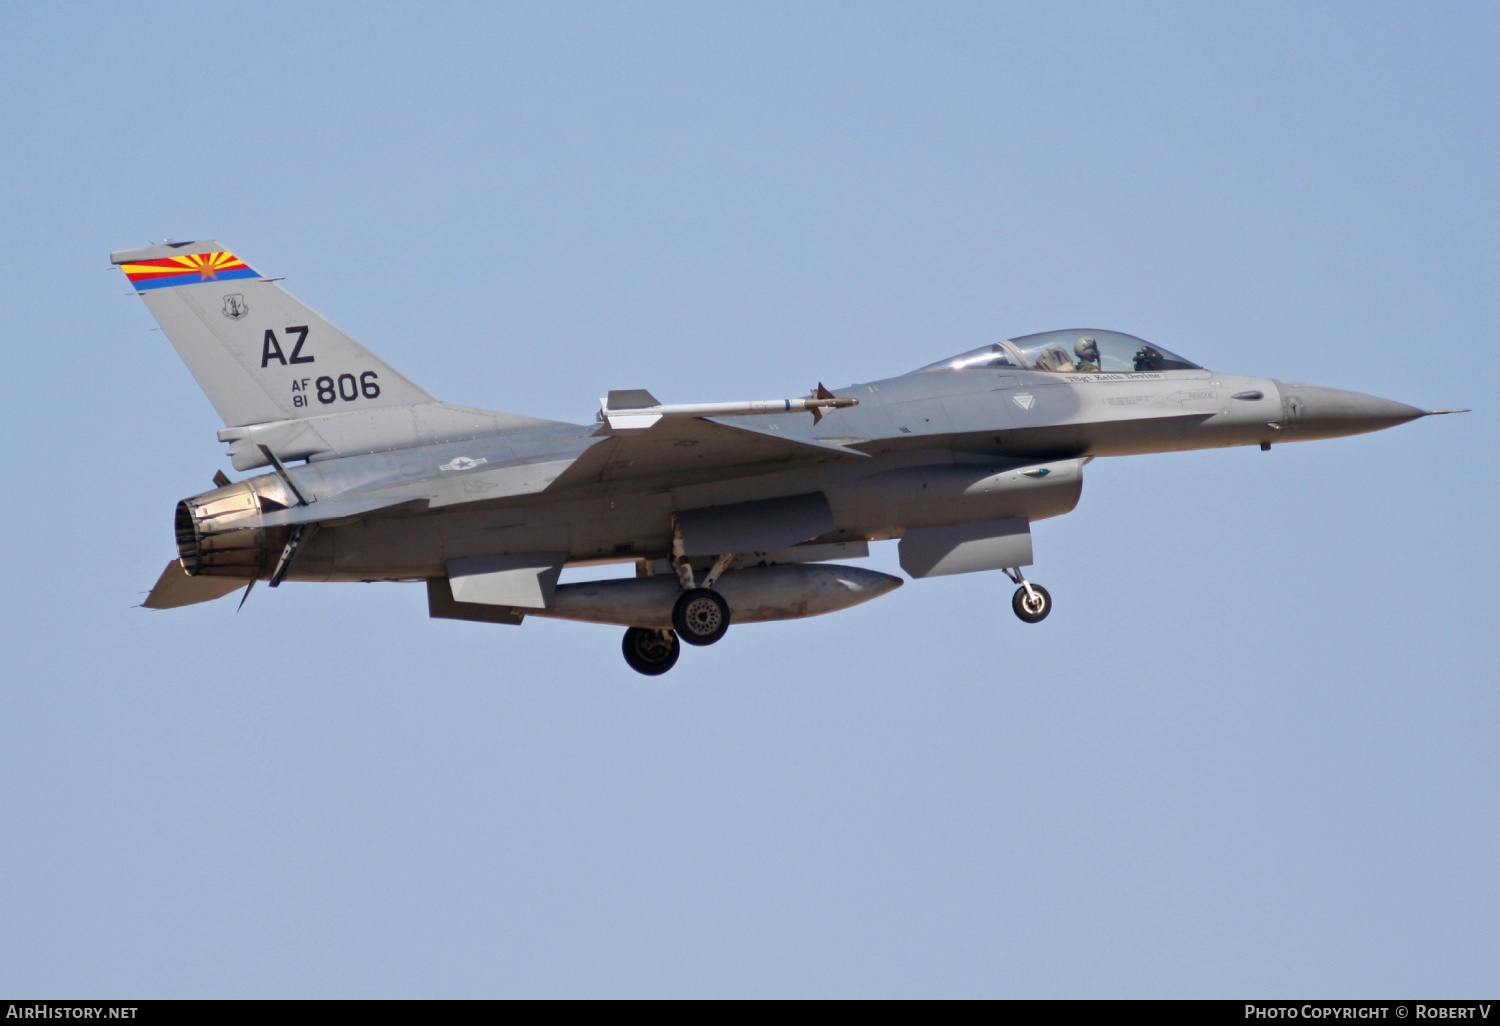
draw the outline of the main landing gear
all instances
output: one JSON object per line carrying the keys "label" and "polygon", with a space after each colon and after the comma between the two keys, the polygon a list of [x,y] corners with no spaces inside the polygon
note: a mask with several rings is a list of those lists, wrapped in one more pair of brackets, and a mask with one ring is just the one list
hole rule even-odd
{"label": "main landing gear", "polygon": [[661,675],[671,669],[680,656],[682,642],[698,646],[710,645],[722,638],[729,628],[730,614],[727,602],[716,592],[706,588],[695,588],[682,592],[674,605],[672,619],[675,629],[665,629],[634,627],[627,629],[623,641],[624,658],[632,669],[649,676]]}
{"label": "main landing gear", "polygon": [[680,642],[698,646],[709,646],[721,639],[729,629],[731,617],[728,602],[712,587],[733,561],[734,553],[719,555],[700,584],[697,582],[690,562],[686,555],[680,524],[673,517],[673,545],[670,563],[682,587],[671,612],[672,629],[631,627],[627,630],[623,643],[625,659],[632,668],[645,675],[663,674],[674,665],[680,654]]}
{"label": "main landing gear", "polygon": [[716,592],[706,588],[695,588],[682,592],[673,607],[672,618],[675,630],[634,627],[627,629],[623,641],[624,658],[632,669],[649,676],[661,675],[671,669],[680,656],[682,642],[698,646],[710,645],[722,638],[729,628],[730,614],[727,602]]}
{"label": "main landing gear", "polygon": [[719,555],[700,584],[696,580],[690,561],[687,556],[680,523],[674,515],[672,522],[673,542],[671,562],[682,590],[672,609],[672,624],[683,642],[697,646],[707,646],[721,639],[729,627],[730,613],[728,603],[712,588],[734,559],[733,552]]}
{"label": "main landing gear", "polygon": [[1027,581],[1018,569],[1004,569],[1007,576],[1020,585],[1013,595],[1012,604],[1015,614],[1023,621],[1029,623],[1037,623],[1046,618],[1052,608],[1050,594],[1040,585]]}
{"label": "main landing gear", "polygon": [[678,637],[672,630],[632,627],[625,632],[622,646],[625,660],[631,668],[644,675],[654,676],[663,674],[672,668],[678,659],[681,649]]}
{"label": "main landing gear", "polygon": [[721,639],[727,631],[730,623],[730,611],[727,603],[716,591],[701,587],[683,591],[674,604],[672,622],[677,634],[684,642],[697,646],[707,646]]}

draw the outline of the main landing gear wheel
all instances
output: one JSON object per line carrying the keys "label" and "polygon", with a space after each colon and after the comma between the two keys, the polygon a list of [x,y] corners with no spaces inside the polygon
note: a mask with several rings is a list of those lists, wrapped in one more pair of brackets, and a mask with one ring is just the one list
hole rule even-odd
{"label": "main landing gear wheel", "polygon": [[1023,622],[1036,623],[1046,618],[1052,607],[1050,596],[1046,589],[1037,584],[1028,582],[1017,589],[1013,596],[1012,605],[1015,613]]}
{"label": "main landing gear wheel", "polygon": [[625,660],[631,668],[644,675],[653,676],[664,674],[674,666],[680,654],[681,648],[676,634],[669,630],[633,627],[625,632],[622,646]]}
{"label": "main landing gear wheel", "polygon": [[712,644],[724,636],[730,624],[730,612],[727,603],[717,592],[706,588],[694,588],[684,591],[678,598],[672,611],[672,621],[678,635],[683,642],[697,646],[704,646]]}

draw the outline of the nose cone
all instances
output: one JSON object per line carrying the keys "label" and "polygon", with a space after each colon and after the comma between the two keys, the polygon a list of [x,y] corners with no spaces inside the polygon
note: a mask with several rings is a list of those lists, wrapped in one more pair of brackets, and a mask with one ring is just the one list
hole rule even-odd
{"label": "nose cone", "polygon": [[1399,402],[1359,393],[1303,384],[1277,381],[1276,385],[1281,394],[1283,407],[1282,428],[1294,437],[1301,439],[1329,438],[1381,430],[1425,416],[1427,411]]}

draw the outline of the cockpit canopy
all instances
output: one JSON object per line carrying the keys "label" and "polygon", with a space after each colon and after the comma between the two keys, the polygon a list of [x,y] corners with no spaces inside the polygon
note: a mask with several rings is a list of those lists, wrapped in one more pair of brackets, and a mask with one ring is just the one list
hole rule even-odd
{"label": "cockpit canopy", "polygon": [[1138,373],[1201,368],[1164,349],[1125,333],[1088,329],[1073,329],[1034,334],[978,348],[920,368],[922,372],[953,370],[1016,368],[1059,373]]}

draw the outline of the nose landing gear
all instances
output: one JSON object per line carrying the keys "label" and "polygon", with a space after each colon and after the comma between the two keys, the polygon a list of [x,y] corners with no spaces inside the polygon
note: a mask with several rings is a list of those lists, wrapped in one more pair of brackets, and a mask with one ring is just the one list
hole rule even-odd
{"label": "nose landing gear", "polygon": [[1027,581],[1021,574],[1019,568],[1003,570],[1007,576],[1020,585],[1015,592],[1012,599],[1013,609],[1018,618],[1027,623],[1037,623],[1046,618],[1052,607],[1050,595],[1043,586]]}

